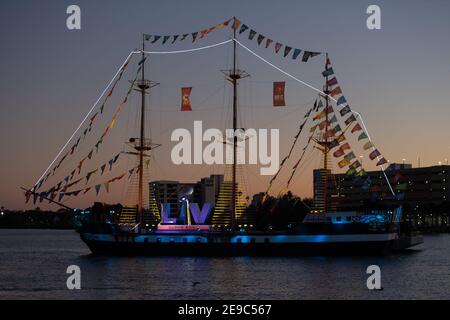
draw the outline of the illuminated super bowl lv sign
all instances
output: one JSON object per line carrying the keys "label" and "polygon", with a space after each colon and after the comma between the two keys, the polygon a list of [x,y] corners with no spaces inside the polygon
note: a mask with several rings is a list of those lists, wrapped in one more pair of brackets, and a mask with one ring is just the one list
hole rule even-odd
{"label": "illuminated super bowl lv sign", "polygon": [[163,203],[161,213],[161,224],[185,224],[188,220],[188,213],[192,218],[192,224],[201,225],[207,224],[208,221],[212,212],[213,205],[210,203],[205,203],[201,209],[197,203],[189,203],[189,210],[186,210],[186,202],[183,202],[181,206],[179,218],[170,217],[171,209],[171,203]]}

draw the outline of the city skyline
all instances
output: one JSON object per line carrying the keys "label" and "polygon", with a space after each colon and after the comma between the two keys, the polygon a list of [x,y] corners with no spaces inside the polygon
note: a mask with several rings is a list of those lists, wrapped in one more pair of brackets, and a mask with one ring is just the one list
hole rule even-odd
{"label": "city skyline", "polygon": [[[370,31],[365,26],[367,4],[348,1],[338,5],[324,1],[314,4],[284,3],[295,10],[278,7],[283,18],[272,16],[274,6],[265,2],[214,4],[219,8],[212,10],[212,4],[180,4],[182,11],[191,8],[192,14],[188,16],[170,10],[170,4],[156,2],[151,5],[137,0],[133,5],[111,3],[104,9],[102,5],[79,1],[82,12],[82,30],[70,31],[65,28],[65,3],[47,2],[40,5],[6,1],[1,4],[1,33],[6,48],[1,61],[3,73],[1,77],[1,145],[3,150],[1,176],[0,205],[10,208],[26,208],[20,187],[32,185],[76,127],[127,54],[139,45],[141,33],[172,34],[197,30],[235,16],[276,39],[308,49],[329,52],[338,77],[352,108],[361,113],[373,140],[390,162],[405,162],[423,166],[445,164],[450,155],[446,122],[450,115],[444,91],[450,83],[448,57],[450,46],[441,42],[450,26],[443,10],[417,2],[379,3],[382,10],[382,30]],[[157,164],[150,180],[195,181],[204,176],[224,171],[218,166],[176,166],[169,163],[171,146],[170,133],[175,128],[192,128],[194,120],[204,120],[209,127],[230,128],[230,90],[219,71],[230,66],[230,46],[185,58],[152,57],[148,63],[150,78],[161,83],[160,88],[155,88],[149,103],[151,137],[164,145],[154,160]],[[248,80],[242,80],[240,96],[242,126],[280,129],[280,159],[287,153],[298,126],[316,94],[313,90],[302,87],[239,50],[239,65],[253,76]],[[320,89],[324,60],[322,56],[307,65],[292,62],[256,47],[250,47],[271,62]],[[133,134],[133,109],[137,109],[138,100],[135,96],[128,104],[132,116],[125,116],[109,144],[105,146],[106,157],[123,148],[126,135]],[[317,160],[310,160],[291,188],[295,194],[306,198],[312,195],[312,169],[317,167]],[[271,106],[271,82],[286,81],[287,108],[277,109]],[[193,86],[193,112],[188,115],[178,112],[179,90],[182,86]],[[264,191],[271,177],[256,176],[257,168],[249,167],[249,195]],[[225,40],[229,33],[223,32],[201,41],[206,45]],[[124,191],[118,188],[101,199],[109,202],[122,196]],[[69,200],[71,205],[88,206],[95,197],[89,196],[83,200]],[[36,16],[22,10],[26,6],[42,10],[43,16]],[[363,164],[369,170],[375,167],[364,153]],[[131,79],[138,63],[135,59],[126,80]],[[428,14],[433,16],[433,21],[417,19]],[[123,160],[119,167],[130,167],[129,160]],[[31,39],[29,28],[38,25]],[[127,19],[126,27],[119,24],[120,19]],[[182,47],[187,48],[201,46],[197,43]],[[341,14],[333,14],[332,6]],[[153,46],[157,52],[163,46]],[[117,104],[120,94],[111,105]],[[93,22],[101,18],[101,25]],[[410,9],[405,17],[405,6]],[[160,17],[174,16],[169,20]]]}

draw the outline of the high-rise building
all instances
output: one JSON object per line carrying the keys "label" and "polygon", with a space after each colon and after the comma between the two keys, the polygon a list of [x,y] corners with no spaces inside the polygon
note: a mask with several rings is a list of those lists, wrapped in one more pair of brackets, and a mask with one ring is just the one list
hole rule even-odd
{"label": "high-rise building", "polygon": [[177,181],[168,181],[164,180],[158,181],[153,181],[149,184],[152,197],[156,200],[157,205],[160,210],[163,203],[170,203],[170,217],[178,217],[181,207],[181,200],[184,196],[190,198],[190,201],[198,204],[201,209],[205,203],[211,203],[214,207],[221,186],[223,182],[224,176],[222,175],[211,175],[210,177],[206,177],[195,183],[184,183]]}
{"label": "high-rise building", "polygon": [[[382,200],[385,204],[392,205],[400,203],[408,205],[412,207],[419,206],[426,204],[432,204],[439,205],[450,200],[450,165],[444,165],[427,167],[414,168],[409,164],[398,164],[394,163],[387,168],[384,173],[380,170],[376,171],[368,171],[365,177],[343,174],[337,174],[331,175],[331,180],[328,184],[327,199],[337,209],[362,208],[365,204],[378,200]],[[318,172],[314,174],[314,185],[321,183],[321,176]],[[390,185],[386,182],[386,176],[389,181]],[[394,191],[395,197],[392,194]]]}

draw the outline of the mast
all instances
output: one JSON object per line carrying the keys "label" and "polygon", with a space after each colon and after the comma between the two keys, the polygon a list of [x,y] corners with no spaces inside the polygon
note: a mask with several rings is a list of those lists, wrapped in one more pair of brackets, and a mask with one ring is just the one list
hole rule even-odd
{"label": "mast", "polygon": [[143,203],[144,181],[144,175],[143,171],[144,163],[144,157],[149,157],[144,151],[149,151],[158,146],[151,143],[151,141],[145,137],[145,113],[146,95],[150,93],[147,90],[155,86],[159,85],[159,83],[148,80],[145,77],[145,64],[146,60],[145,51],[145,35],[143,35],[142,54],[142,59],[140,63],[141,67],[141,80],[137,81],[137,91],[141,93],[141,104],[140,131],[140,135],[138,139],[131,139],[130,141],[137,152],[137,155],[139,160],[138,171],[139,169],[138,182],[137,221],[141,228],[142,227],[143,217]]}
{"label": "mast", "polygon": [[250,76],[243,70],[239,70],[237,67],[237,42],[235,41],[236,37],[236,21],[237,21],[236,17],[233,17],[233,64],[232,69],[228,70],[221,70],[226,75],[228,80],[232,83],[233,87],[233,102],[232,106],[233,110],[233,151],[232,174],[232,193],[230,211],[230,222],[232,230],[236,227],[236,211],[237,189],[236,169],[237,167],[237,140],[236,131],[238,128],[238,115],[237,117],[238,97],[237,90],[238,84],[238,80],[245,78]]}
{"label": "mast", "polygon": [[141,117],[140,126],[139,155],[139,165],[138,200],[138,222],[140,226],[142,226],[143,214],[143,164],[144,150],[145,128],[145,112],[146,90],[148,87],[145,81],[145,35],[143,35],[142,53],[142,57],[141,82],[138,86],[141,91]]}
{"label": "mast", "polygon": [[[328,134],[328,124],[329,126],[328,117],[329,97],[328,74],[325,79],[324,93],[326,94],[325,119],[326,123],[325,130],[324,157],[324,161],[323,166],[325,177],[324,184],[323,189],[324,187],[324,212],[327,212],[327,207],[328,180],[328,156],[330,148],[329,149]],[[328,67],[328,53],[326,53],[325,69],[329,68]]]}
{"label": "mast", "polygon": [[[230,218],[232,230],[235,228],[236,210],[236,171],[237,149],[237,139],[236,135],[237,125],[237,82],[238,78],[236,72],[236,54],[237,46],[236,41],[233,41],[233,68],[231,77],[233,81],[233,156],[232,179],[232,193],[231,208],[230,212],[231,216]],[[236,25],[235,23],[236,19],[234,16],[233,25],[233,40],[236,36]]]}
{"label": "mast", "polygon": [[[325,83],[323,87],[323,91],[325,100],[325,132],[323,136],[320,136],[313,140],[322,147],[318,149],[322,152],[323,156],[323,161],[320,178],[321,180],[320,191],[321,193],[317,195],[318,199],[318,205],[316,205],[319,211],[327,212],[328,208],[329,209],[327,196],[328,192],[328,166],[329,158],[328,160],[329,153],[331,149],[331,141],[329,141],[328,133],[329,129],[328,128],[329,124],[328,109],[330,105],[329,97],[328,96],[329,92],[328,79],[328,75],[325,79]],[[325,70],[328,66],[328,52],[326,55]]]}

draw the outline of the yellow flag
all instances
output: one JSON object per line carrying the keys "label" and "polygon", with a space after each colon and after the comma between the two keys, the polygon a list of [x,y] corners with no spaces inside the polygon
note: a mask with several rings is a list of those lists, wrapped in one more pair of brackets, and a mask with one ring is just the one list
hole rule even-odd
{"label": "yellow flag", "polygon": [[373,147],[373,145],[370,141],[368,142],[365,144],[364,143],[363,149],[366,150],[367,150]]}
{"label": "yellow flag", "polygon": [[317,120],[322,118],[325,117],[326,113],[324,109],[323,111],[317,114],[313,119],[313,120]]}

